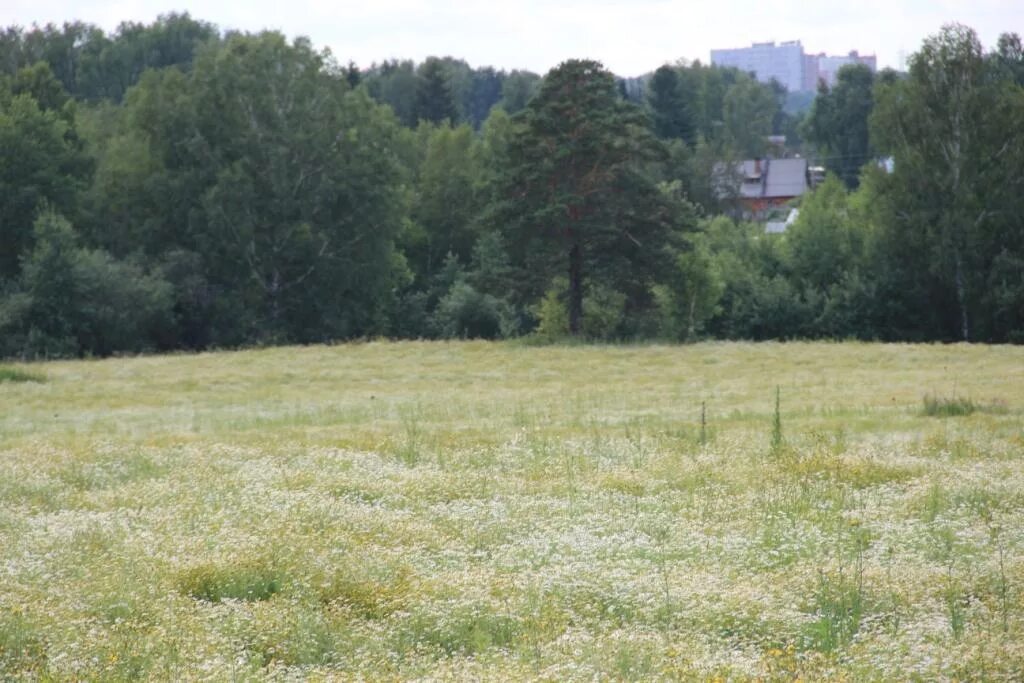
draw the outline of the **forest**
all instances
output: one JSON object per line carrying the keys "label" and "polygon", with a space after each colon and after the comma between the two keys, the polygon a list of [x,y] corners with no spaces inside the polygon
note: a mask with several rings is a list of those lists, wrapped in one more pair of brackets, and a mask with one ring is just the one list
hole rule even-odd
{"label": "forest", "polygon": [[[945,25],[920,46],[904,74],[849,65],[804,108],[777,84],[763,84],[739,71],[683,61],[657,66],[644,78],[620,79],[593,60],[569,60],[543,74],[476,67],[454,57],[382,62],[363,69],[304,39],[224,30],[185,14],[167,14],[150,24],[122,23],[112,34],[82,22],[4,29],[0,38],[0,356],[25,359],[326,342],[366,338],[524,338],[540,342],[735,339],[840,339],[1024,343],[1024,50],[1019,35],[1006,33],[989,49],[968,26]],[[798,200],[800,214],[784,234],[766,234],[764,224],[745,220],[736,197],[723,189],[720,170],[736,161],[774,155],[805,157],[826,167],[825,180]]]}

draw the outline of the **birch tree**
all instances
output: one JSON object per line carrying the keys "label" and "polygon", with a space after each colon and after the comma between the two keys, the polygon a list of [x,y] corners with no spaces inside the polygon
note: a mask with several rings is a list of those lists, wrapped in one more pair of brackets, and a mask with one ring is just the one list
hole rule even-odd
{"label": "birch tree", "polygon": [[1015,198],[1024,192],[1024,129],[1019,86],[997,72],[973,30],[953,23],[925,41],[920,51],[913,56],[908,79],[881,86],[872,124],[875,143],[894,157],[895,169],[890,186],[893,227],[903,242],[913,244],[923,264],[907,263],[905,268],[918,269],[934,280],[932,306],[947,306],[946,326],[949,337],[967,341],[974,338],[974,320],[983,299],[987,270],[999,249],[1015,243],[1013,231],[1020,232],[1019,221],[1010,221],[1010,233],[1001,233]]}

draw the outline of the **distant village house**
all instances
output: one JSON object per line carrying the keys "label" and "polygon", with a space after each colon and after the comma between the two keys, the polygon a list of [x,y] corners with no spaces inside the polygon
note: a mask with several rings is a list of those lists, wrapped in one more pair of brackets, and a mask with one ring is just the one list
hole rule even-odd
{"label": "distant village house", "polygon": [[808,160],[800,158],[772,159],[764,158],[717,165],[715,183],[719,197],[726,200],[737,199],[740,216],[752,220],[761,220],[790,201],[805,194],[810,189]]}

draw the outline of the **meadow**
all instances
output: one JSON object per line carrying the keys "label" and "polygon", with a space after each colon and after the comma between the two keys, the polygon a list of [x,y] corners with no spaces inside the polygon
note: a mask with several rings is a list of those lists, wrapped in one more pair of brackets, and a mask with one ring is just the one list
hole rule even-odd
{"label": "meadow", "polygon": [[1024,674],[1024,347],[796,343],[538,347],[478,342],[359,344],[31,364],[0,367],[0,680],[37,680],[1021,680]]}

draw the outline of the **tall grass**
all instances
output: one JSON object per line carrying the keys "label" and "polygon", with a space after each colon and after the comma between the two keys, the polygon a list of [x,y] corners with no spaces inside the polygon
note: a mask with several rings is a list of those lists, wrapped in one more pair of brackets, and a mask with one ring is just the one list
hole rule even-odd
{"label": "tall grass", "polygon": [[928,394],[923,397],[922,413],[926,416],[939,417],[948,417],[969,416],[976,412],[988,414],[1006,414],[1010,411],[1006,400],[999,399],[986,402],[977,402],[967,397],[957,396],[946,397]]}
{"label": "tall grass", "polygon": [[[707,344],[642,347],[370,342],[365,344],[45,364],[28,368],[46,376],[46,387],[3,385],[0,402],[0,680],[878,680],[1023,679],[1019,644],[1024,642],[1024,466],[1024,349],[1014,348],[832,344]],[[965,396],[1004,396],[1001,411],[976,402],[975,415],[954,421],[921,418],[921,386],[941,386],[951,375]]]}
{"label": "tall grass", "polygon": [[0,383],[8,382],[13,383],[24,383],[28,382],[41,383],[46,381],[46,376],[39,372],[33,372],[9,366],[0,365]]}
{"label": "tall grass", "polygon": [[965,416],[973,414],[977,408],[976,403],[969,398],[958,396],[947,397],[928,394],[923,397],[923,415],[937,417],[948,417]]}
{"label": "tall grass", "polygon": [[771,453],[778,453],[782,448],[784,444],[782,429],[781,409],[780,400],[780,387],[776,386],[770,445]]}

